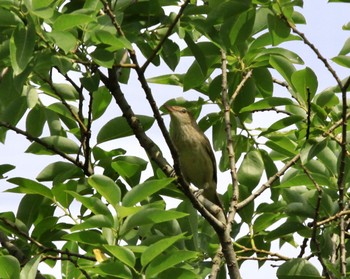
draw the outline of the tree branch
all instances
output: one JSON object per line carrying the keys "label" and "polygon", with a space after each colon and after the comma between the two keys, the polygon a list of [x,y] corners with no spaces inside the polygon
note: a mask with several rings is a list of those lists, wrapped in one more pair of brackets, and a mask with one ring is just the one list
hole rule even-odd
{"label": "tree branch", "polygon": [[8,123],[1,121],[0,122],[0,126],[1,126],[13,131],[26,137],[28,140],[33,141],[41,145],[47,149],[67,160],[83,170],[84,171],[86,175],[90,176],[91,174],[84,169],[84,164],[81,162],[63,152],[53,145],[48,144],[39,138],[37,138],[33,136],[27,132],[20,129]]}
{"label": "tree branch", "polygon": [[[221,49],[221,59],[222,81],[222,101],[224,113],[225,129],[227,141],[227,150],[229,158],[230,165],[230,169],[233,191],[232,201],[230,203],[229,215],[228,218],[226,232],[224,233],[228,234],[228,238],[225,242],[225,245],[222,244],[222,250],[224,253],[227,264],[231,278],[241,278],[239,267],[234,249],[233,250],[232,241],[230,235],[234,219],[236,212],[236,207],[239,197],[239,191],[237,173],[236,164],[231,131],[232,126],[230,116],[230,105],[228,101],[227,73],[227,60],[225,51]],[[243,81],[248,79],[248,73],[237,88],[235,94],[233,95],[237,95],[239,91],[243,86],[244,82]],[[232,97],[231,100],[235,100]]]}
{"label": "tree branch", "polygon": [[244,200],[240,202],[236,205],[237,210],[238,210],[244,207],[260,195],[267,189],[281,176],[292,166],[300,159],[300,154],[297,154],[280,169],[276,174],[269,178],[267,182],[262,185],[258,190],[254,192]]}

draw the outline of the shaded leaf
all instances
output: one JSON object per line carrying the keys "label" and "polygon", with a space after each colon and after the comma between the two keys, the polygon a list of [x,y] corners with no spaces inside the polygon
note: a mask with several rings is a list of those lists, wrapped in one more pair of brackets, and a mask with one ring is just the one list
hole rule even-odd
{"label": "shaded leaf", "polygon": [[137,226],[159,223],[175,219],[182,218],[188,215],[188,214],[171,210],[166,211],[158,209],[152,208],[148,208],[141,211],[139,211],[134,214],[127,217],[127,218],[121,227],[120,232],[121,235],[123,235],[129,231],[131,229]]}
{"label": "shaded leaf", "polygon": [[36,194],[41,195],[50,199],[53,199],[53,196],[51,190],[45,186],[44,185],[32,180],[24,178],[19,177],[13,178],[12,178],[7,181],[9,182],[19,186],[18,187],[6,190],[8,191],[6,192],[24,193],[31,194]]}
{"label": "shaded leaf", "polygon": [[322,278],[318,271],[316,267],[311,264],[308,260],[301,258],[296,258],[288,261],[284,263],[279,267],[277,271],[277,275],[278,279],[288,279],[292,278],[299,279],[320,279]]}
{"label": "shaded leaf", "polygon": [[56,18],[56,19],[53,24],[53,27],[54,31],[64,31],[75,28],[78,26],[82,26],[94,20],[93,19],[93,18],[87,15],[81,14],[63,14]]}
{"label": "shaded leaf", "polygon": [[75,232],[68,234],[64,235],[62,238],[66,240],[76,241],[80,243],[91,245],[96,245],[101,246],[99,245],[107,244],[105,239],[101,234],[101,233],[95,230],[88,230],[86,231]]}
{"label": "shaded leaf", "polygon": [[270,109],[274,108],[278,106],[290,105],[294,104],[292,100],[288,98],[276,97],[266,97],[261,100],[257,101],[250,105],[246,107],[243,107],[240,112],[255,111]]}
{"label": "shaded leaf", "polygon": [[102,175],[98,175],[96,174],[89,177],[88,180],[89,185],[90,185],[109,202],[112,206],[116,207],[117,206],[119,202],[121,197],[121,193],[120,189],[116,183],[110,178],[106,176]]}
{"label": "shaded leaf", "polygon": [[20,265],[18,261],[15,257],[8,255],[1,255],[0,258],[0,278],[13,278],[15,279],[20,278]]}
{"label": "shaded leaf", "polygon": [[190,251],[182,250],[184,251],[178,251],[174,253],[164,255],[160,256],[151,262],[151,263],[146,270],[146,277],[152,277],[160,273],[165,270],[174,266],[182,262],[186,262],[190,260],[190,259],[194,259],[198,257],[198,252]]}
{"label": "shaded leaf", "polygon": [[20,279],[35,279],[37,275],[38,269],[39,264],[41,260],[41,256],[35,256],[29,260],[22,269],[20,275]]}
{"label": "shaded leaf", "polygon": [[[97,136],[97,142],[100,143],[114,139],[122,138],[128,136],[133,135],[133,132],[129,125],[124,117],[116,117],[105,124],[100,130]],[[141,122],[138,123],[142,126],[145,131],[149,129],[153,124],[154,122],[154,118],[152,117],[141,115],[136,115],[137,119]]]}
{"label": "shaded leaf", "polygon": [[[72,140],[65,137],[57,136],[52,136],[48,137],[41,138],[41,139],[44,143],[51,147],[53,147],[67,154],[78,154],[80,150],[80,147]],[[53,151],[46,149],[46,147],[36,142],[33,142],[28,148],[25,152],[39,155],[48,154],[55,154]]]}
{"label": "shaded leaf", "polygon": [[115,262],[109,261],[105,261],[101,263],[92,267],[85,267],[84,269],[92,273],[93,274],[97,274],[103,276],[103,278],[110,276],[127,279],[132,278],[132,274],[130,270],[123,264],[117,261]]}
{"label": "shaded leaf", "polygon": [[305,69],[297,71],[292,74],[291,80],[293,85],[296,90],[297,94],[300,96],[304,103],[305,104],[307,103],[308,97],[309,92],[310,94],[310,101],[312,100],[317,90],[318,84],[317,77],[310,67],[306,67]]}
{"label": "shaded leaf", "polygon": [[141,263],[144,267],[148,264],[156,257],[161,254],[165,251],[176,242],[181,239],[185,239],[185,233],[179,235],[171,237],[166,237],[151,245],[142,253],[141,258]]}
{"label": "shaded leaf", "polygon": [[10,54],[11,62],[15,75],[18,75],[23,72],[33,57],[33,53],[35,44],[36,35],[34,27],[30,24],[26,26],[19,24],[12,34],[10,41]]}
{"label": "shaded leaf", "polygon": [[262,174],[264,170],[264,165],[261,154],[258,150],[254,150],[249,152],[248,152],[238,170],[237,174],[240,184],[246,185],[250,189],[248,190],[253,190],[254,188],[259,182],[261,178]]}
{"label": "shaded leaf", "polygon": [[134,253],[127,247],[112,245],[104,245],[104,248],[115,257],[123,263],[129,266],[130,267],[134,267],[135,265],[136,259]]}
{"label": "shaded leaf", "polygon": [[164,178],[166,179],[149,180],[134,187],[129,191],[126,194],[123,199],[123,205],[126,206],[132,206],[141,201],[148,198],[149,197],[160,190],[167,186],[176,179],[172,178]]}

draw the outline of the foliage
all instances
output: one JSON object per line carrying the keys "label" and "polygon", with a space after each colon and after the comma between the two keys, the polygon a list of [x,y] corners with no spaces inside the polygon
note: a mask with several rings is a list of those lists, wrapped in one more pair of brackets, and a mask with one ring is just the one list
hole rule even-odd
{"label": "foliage", "polygon": [[[302,0],[230,0],[188,1],[156,0],[89,0],[85,1],[8,0],[0,2],[0,141],[5,144],[9,129],[30,140],[26,152],[44,156],[59,155],[60,159],[46,166],[34,179],[10,176],[7,181],[15,186],[7,191],[24,194],[16,212],[0,212],[0,278],[53,278],[39,273],[38,268],[44,262],[50,266],[60,264],[63,278],[203,278],[210,274],[214,278],[240,278],[239,265],[248,260],[257,260],[260,267],[271,260],[285,262],[276,270],[277,278],[322,278],[346,278],[349,246],[345,236],[348,232],[348,190],[350,177],[346,96],[350,79],[340,80],[328,61],[296,26],[307,22],[296,7],[302,7]],[[215,104],[216,111],[200,117],[198,125],[205,130],[212,126],[212,139],[214,150],[222,152],[218,167],[222,172],[231,172],[232,178],[223,197],[228,214],[228,224],[219,223],[198,201],[181,177],[177,178],[155,143],[145,132],[157,123],[176,161],[176,155],[150,87],[152,83],[167,87],[171,85],[198,92],[201,97],[196,101],[189,102],[169,97],[169,102],[189,107],[197,117],[204,106]],[[334,78],[335,85],[324,90],[318,88],[317,71],[305,65],[300,55],[280,45],[290,40],[301,40],[315,52]],[[138,79],[154,115],[136,115],[127,101],[132,92],[122,92],[125,84],[136,83]],[[135,135],[147,154],[147,158],[132,156],[118,146],[116,140]],[[275,122],[265,127],[248,128],[257,112],[279,113]],[[295,259],[282,255],[271,248],[275,240],[282,246],[288,243],[296,247]],[[349,39],[332,61],[349,69]],[[151,65],[157,67],[166,65],[172,73],[147,78],[145,74]],[[178,207],[166,209],[167,197],[179,199]],[[0,165],[2,179],[16,166]],[[181,62],[190,59],[191,65],[181,73],[177,72]],[[322,266],[322,273],[308,260],[314,256]],[[257,198],[265,191],[271,198],[258,203]],[[115,149],[106,149],[104,143],[113,140],[116,144]],[[146,166],[151,165],[152,175],[144,180]],[[122,112],[110,111],[114,100]],[[103,118],[102,128],[94,124]],[[221,246],[225,260],[218,252]],[[276,93],[284,89],[283,97]]]}

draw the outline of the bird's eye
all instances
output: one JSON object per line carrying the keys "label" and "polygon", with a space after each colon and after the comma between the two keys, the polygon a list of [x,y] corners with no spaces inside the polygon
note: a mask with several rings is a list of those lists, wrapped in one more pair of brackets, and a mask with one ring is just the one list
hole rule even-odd
{"label": "bird's eye", "polygon": [[182,113],[186,113],[187,111],[185,108],[181,109],[180,113],[181,112]]}

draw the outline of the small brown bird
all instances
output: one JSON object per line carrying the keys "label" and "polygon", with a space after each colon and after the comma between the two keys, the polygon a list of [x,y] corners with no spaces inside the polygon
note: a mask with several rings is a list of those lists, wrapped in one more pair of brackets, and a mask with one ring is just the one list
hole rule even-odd
{"label": "small brown bird", "polygon": [[171,117],[170,128],[170,135],[174,145],[178,153],[180,166],[184,179],[189,183],[191,183],[203,191],[202,193],[204,197],[223,209],[223,207],[216,191],[217,185],[217,173],[215,157],[209,141],[205,134],[201,131],[191,113],[186,108],[178,106],[166,106],[165,107],[169,112]]}

